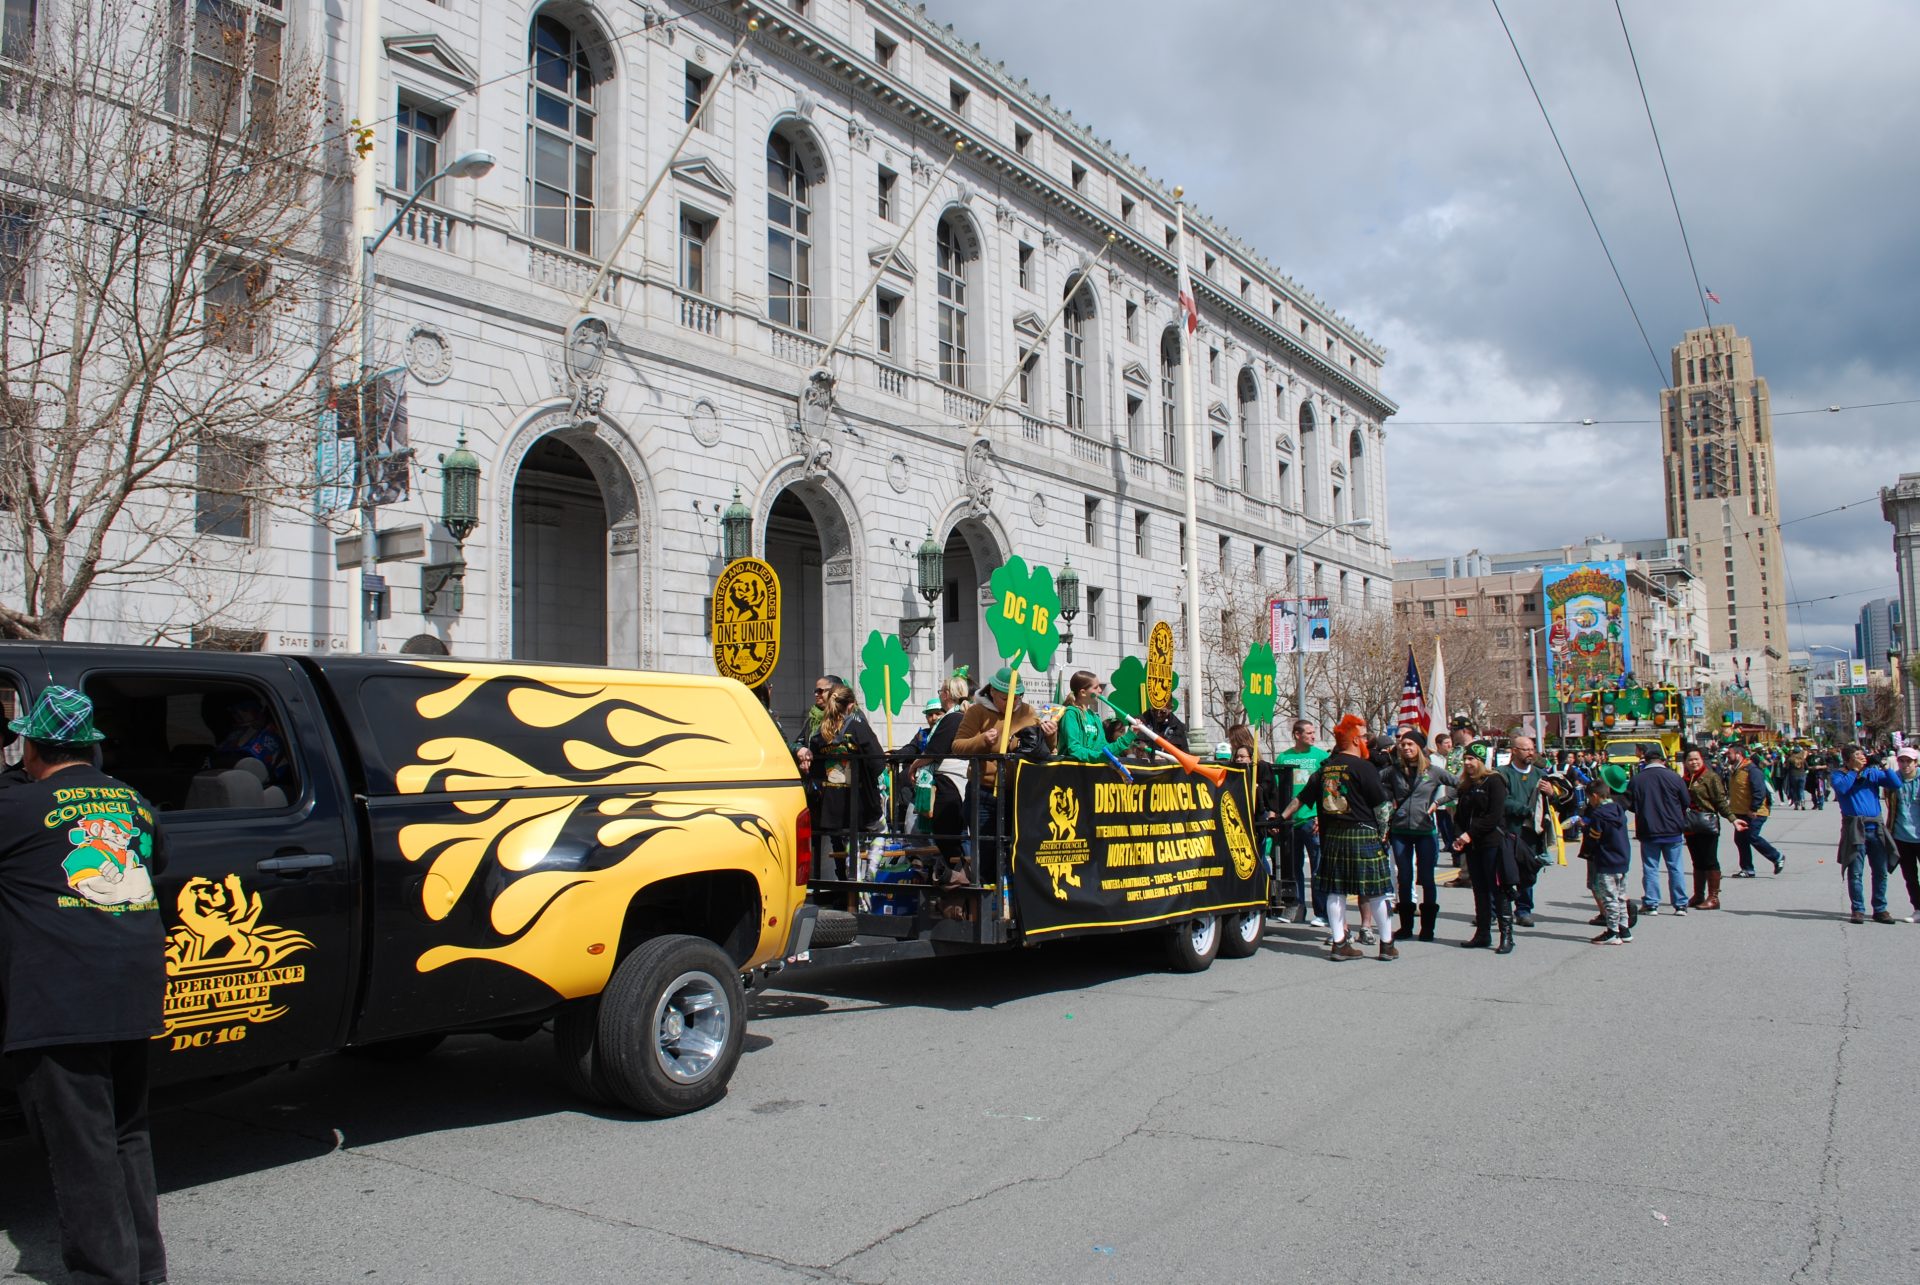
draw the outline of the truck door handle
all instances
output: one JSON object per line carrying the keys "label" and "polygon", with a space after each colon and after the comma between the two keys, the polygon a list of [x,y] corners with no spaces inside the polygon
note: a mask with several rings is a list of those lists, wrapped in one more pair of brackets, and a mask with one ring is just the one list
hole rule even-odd
{"label": "truck door handle", "polygon": [[297,878],[303,877],[310,871],[331,868],[335,863],[336,858],[328,854],[292,854],[272,857],[259,861],[256,866],[257,872]]}

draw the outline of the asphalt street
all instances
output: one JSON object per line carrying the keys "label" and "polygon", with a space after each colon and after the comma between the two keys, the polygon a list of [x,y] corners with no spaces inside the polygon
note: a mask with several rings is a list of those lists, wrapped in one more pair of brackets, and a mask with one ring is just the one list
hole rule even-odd
{"label": "asphalt street", "polygon": [[[1778,814],[1768,830],[1790,858],[1784,875],[1724,882],[1724,911],[1644,920],[1632,946],[1594,949],[1580,862],[1542,875],[1540,921],[1509,958],[1457,949],[1471,902],[1465,890],[1446,890],[1441,944],[1407,944],[1399,962],[1332,962],[1310,929],[1274,926],[1260,955],[1189,976],[1166,973],[1150,943],[1114,938],[989,957],[800,975],[756,998],[748,1048],[725,1101],[694,1117],[654,1122],[576,1108],[549,1073],[549,1039],[462,1038],[405,1067],[331,1058],[159,1115],[155,1143],[174,1282],[889,1281],[1913,1282],[1920,1279],[1920,1119],[1912,1080],[1920,1049],[1914,993],[1920,924],[1850,926],[1833,852],[1836,812]],[[15,1141],[0,1145],[0,1268],[7,1280],[62,1280],[41,1158]],[[1911,913],[1895,876],[1894,913]]]}

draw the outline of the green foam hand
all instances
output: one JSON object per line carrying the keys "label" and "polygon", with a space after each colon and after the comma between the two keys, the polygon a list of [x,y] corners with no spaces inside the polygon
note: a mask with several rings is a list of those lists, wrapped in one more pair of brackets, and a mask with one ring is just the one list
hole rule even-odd
{"label": "green foam hand", "polygon": [[862,698],[869,710],[884,710],[890,715],[898,715],[909,698],[911,662],[898,634],[883,635],[877,630],[873,630],[859,654],[863,669],[857,678]]}
{"label": "green foam hand", "polygon": [[1250,724],[1263,724],[1271,722],[1276,702],[1276,659],[1270,643],[1256,642],[1251,648],[1241,670],[1242,690],[1241,700]]}
{"label": "green foam hand", "polygon": [[986,614],[986,622],[1003,658],[1016,658],[1038,670],[1049,669],[1059,642],[1057,622],[1059,603],[1051,572],[1043,566],[1030,567],[1016,554],[992,573],[989,584],[995,601]]}

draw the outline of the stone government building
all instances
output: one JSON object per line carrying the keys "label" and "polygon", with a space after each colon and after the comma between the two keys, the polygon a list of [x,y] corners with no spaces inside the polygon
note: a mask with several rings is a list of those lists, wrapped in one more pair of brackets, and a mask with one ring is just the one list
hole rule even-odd
{"label": "stone government building", "polygon": [[[425,617],[417,564],[383,564],[395,598],[381,647],[706,670],[708,593],[722,563],[720,513],[737,494],[752,516],[752,548],[780,570],[786,602],[774,711],[792,720],[826,669],[853,678],[864,637],[929,611],[915,591],[914,553],[929,534],[945,549],[945,592],[932,609],[938,667],[997,665],[978,603],[989,572],[1010,555],[1078,571],[1084,587],[1072,658],[1102,672],[1142,646],[1152,621],[1181,619],[1183,443],[1171,192],[980,52],[897,0],[821,0],[769,5],[383,0],[379,228],[404,200],[395,171],[421,175],[472,147],[498,156],[490,175],[442,185],[382,246],[376,278],[375,364],[407,364],[412,441],[424,466],[408,501],[381,510],[381,529],[423,526],[440,552],[438,458],[463,428],[483,467],[481,525],[467,542],[464,608]],[[1262,585],[1291,584],[1293,546],[1332,522],[1370,516],[1371,529],[1328,536],[1310,551],[1305,586],[1361,609],[1390,610],[1381,349],[1220,226],[1190,215],[1188,251],[1202,325],[1190,342],[1202,471],[1197,557]],[[353,646],[355,582],[335,569],[332,531],[279,518],[255,526],[282,588],[255,627],[270,650]],[[332,24],[311,0],[235,0],[258,21],[287,23],[290,42],[329,41],[350,103],[360,20]],[[700,101],[708,110],[583,315],[594,274]],[[966,143],[894,257],[886,256],[959,141]],[[825,350],[881,262],[887,267],[829,359]],[[925,634],[912,643],[917,698],[932,690]],[[762,22],[731,75],[724,65],[751,12]],[[995,414],[980,416],[1017,362],[1023,369]]]}

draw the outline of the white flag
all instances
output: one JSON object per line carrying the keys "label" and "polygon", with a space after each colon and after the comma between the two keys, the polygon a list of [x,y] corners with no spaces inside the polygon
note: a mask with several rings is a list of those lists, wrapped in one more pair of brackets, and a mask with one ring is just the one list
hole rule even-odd
{"label": "white flag", "polygon": [[1447,679],[1440,639],[1435,637],[1434,659],[1427,686],[1428,707],[1430,714],[1429,741],[1443,731],[1449,731],[1450,715],[1448,704]]}

